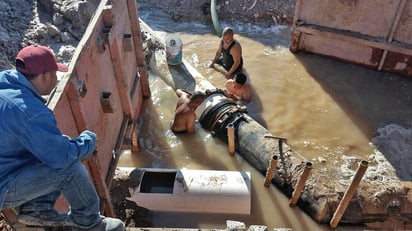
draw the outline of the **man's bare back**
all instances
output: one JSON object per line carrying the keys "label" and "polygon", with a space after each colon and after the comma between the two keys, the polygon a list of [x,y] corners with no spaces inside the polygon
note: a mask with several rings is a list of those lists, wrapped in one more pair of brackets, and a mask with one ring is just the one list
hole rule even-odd
{"label": "man's bare back", "polygon": [[252,86],[248,83],[246,75],[245,76],[243,73],[239,73],[235,75],[234,79],[230,79],[226,81],[225,86],[227,90],[227,92],[225,96],[233,99],[243,101],[247,103],[251,101],[252,95],[253,89],[252,91]]}
{"label": "man's bare back", "polygon": [[171,126],[171,130],[174,132],[183,132],[194,133],[195,131],[194,125],[195,125],[196,116],[190,105],[191,100],[190,99],[191,94],[180,89],[177,89],[176,92],[177,96],[179,97],[177,103],[176,107],[175,114],[172,125]]}
{"label": "man's bare back", "polygon": [[179,97],[177,102],[174,119],[171,125],[171,130],[174,132],[180,132],[195,133],[195,125],[196,117],[195,110],[203,101],[206,97],[205,93],[198,91],[192,94],[186,91],[181,89],[177,89],[176,92],[177,96]]}

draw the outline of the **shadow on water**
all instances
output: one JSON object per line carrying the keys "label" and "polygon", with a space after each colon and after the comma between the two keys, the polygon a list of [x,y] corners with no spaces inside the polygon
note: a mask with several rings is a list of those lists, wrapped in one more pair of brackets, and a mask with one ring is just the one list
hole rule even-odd
{"label": "shadow on water", "polygon": [[[299,53],[295,55],[305,68],[311,77],[321,85],[325,92],[329,94],[369,140],[375,137],[379,128],[392,124],[396,124],[405,127],[412,127],[412,79],[407,77],[392,73],[382,72],[353,64],[350,64],[312,54],[304,53]],[[399,166],[399,157],[394,156],[390,151],[377,148],[384,154],[388,161],[392,163],[398,173],[406,171]],[[401,175],[398,175],[402,180]]]}
{"label": "shadow on water", "polygon": [[250,102],[246,103],[248,114],[249,115],[257,122],[265,128],[268,128],[267,123],[263,117],[262,114],[264,109],[262,101],[258,93],[255,88],[254,88],[252,83],[250,83],[250,84],[252,88],[252,97]]}
{"label": "shadow on water", "polygon": [[[143,109],[141,115],[139,119],[138,131],[146,131],[139,134],[139,146],[140,150],[138,155],[131,155],[133,166],[140,167],[161,167],[174,168],[178,165],[171,160],[167,160],[167,165],[166,167],[164,159],[171,156],[171,148],[162,130],[156,129],[162,127],[160,118],[152,99],[149,98],[143,101]],[[144,164],[138,161],[144,159]]]}
{"label": "shadow on water", "polygon": [[312,78],[314,78],[322,87],[341,107],[361,129],[367,137],[372,138],[377,129],[388,124],[395,123],[404,126],[412,126],[412,99],[410,94],[412,91],[412,79],[402,76],[390,73],[377,71],[352,64],[348,64],[311,54],[298,53],[296,56],[306,69]]}

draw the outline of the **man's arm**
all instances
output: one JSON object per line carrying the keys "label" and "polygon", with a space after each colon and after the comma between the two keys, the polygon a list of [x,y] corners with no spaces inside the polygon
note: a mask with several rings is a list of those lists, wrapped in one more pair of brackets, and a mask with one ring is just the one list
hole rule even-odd
{"label": "man's arm", "polygon": [[187,132],[190,133],[195,133],[195,124],[196,116],[194,112],[191,112],[193,113],[189,115],[188,114],[186,123],[187,128]]}
{"label": "man's arm", "polygon": [[240,99],[248,103],[249,102],[251,101],[252,97],[252,92],[249,90],[245,90],[242,95],[242,99]]}
{"label": "man's arm", "polygon": [[216,51],[214,58],[213,58],[211,63],[209,67],[213,67],[216,62],[220,56],[221,54],[222,46],[222,42],[220,42],[217,50]]}
{"label": "man's arm", "polygon": [[226,81],[225,86],[227,90],[224,91],[224,93],[225,97],[230,98],[236,101],[240,99],[234,94],[233,84],[234,86],[234,80],[232,79],[230,79]]}
{"label": "man's arm", "polygon": [[40,113],[39,115],[33,116],[29,122],[24,125],[24,129],[20,129],[26,134],[21,135],[21,142],[29,151],[41,161],[53,168],[66,168],[75,161],[78,161],[89,156],[96,149],[96,134],[90,131],[84,131],[78,136],[74,138],[71,138],[62,134],[56,124],[52,114],[50,113]]}
{"label": "man's arm", "polygon": [[183,89],[178,89],[176,90],[176,94],[179,98],[180,97],[184,94],[186,94],[189,98],[192,94],[192,93],[187,91]]}
{"label": "man's arm", "polygon": [[184,93],[181,89],[177,89],[176,92],[175,92],[178,97],[179,97]]}

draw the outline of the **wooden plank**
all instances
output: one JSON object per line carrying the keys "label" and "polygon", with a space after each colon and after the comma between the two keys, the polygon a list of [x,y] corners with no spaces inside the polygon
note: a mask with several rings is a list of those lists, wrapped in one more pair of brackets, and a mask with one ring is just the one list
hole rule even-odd
{"label": "wooden plank", "polygon": [[135,128],[136,126],[134,120],[130,120],[126,117],[124,117],[123,120],[118,138],[116,142],[116,146],[113,150],[113,155],[114,155],[109,166],[110,166],[107,172],[106,177],[106,183],[107,185],[111,185],[113,180],[119,159],[121,154],[124,140],[130,139],[131,135],[130,132],[130,128]]}
{"label": "wooden plank", "polygon": [[100,167],[98,163],[97,152],[95,151],[90,157],[86,158],[85,162],[89,167],[89,172],[92,178],[97,192],[100,198],[101,208],[106,216],[113,217],[115,216],[112,204],[111,203],[110,195],[109,190],[103,177],[102,174]]}
{"label": "wooden plank", "polygon": [[150,89],[149,85],[146,65],[142,42],[142,38],[137,8],[135,0],[127,0],[128,10],[131,25],[132,36],[134,44],[137,63],[138,69],[138,74],[140,78],[140,81],[142,85],[142,93],[145,98],[150,97]]}
{"label": "wooden plank", "polygon": [[[97,156],[96,152],[89,157],[84,160],[83,159],[83,163],[88,166],[89,173],[95,186],[95,188],[101,200],[102,204],[102,209],[105,215],[110,216],[114,216],[114,213],[110,199],[109,191],[105,183],[100,167],[98,163]],[[67,93],[70,103],[70,107],[74,116],[78,130],[81,131],[85,130],[87,127],[87,123],[82,113],[78,97],[77,90],[72,82],[68,83]]]}
{"label": "wooden plank", "polygon": [[[88,39],[93,32],[93,30],[99,19],[109,0],[101,0],[100,4],[96,10],[95,15],[91,20],[88,27],[85,32],[81,40],[78,45],[77,49],[76,49],[74,55],[73,53],[72,61],[74,61],[78,60],[82,50],[81,48],[89,46],[88,45]],[[69,69],[67,73],[64,73],[58,84],[56,88],[50,95],[50,100],[47,105],[53,110],[56,104],[60,101],[60,97],[65,93],[65,88],[67,87],[67,83],[70,79],[70,76],[75,67],[74,62],[70,62]]]}
{"label": "wooden plank", "polygon": [[408,0],[405,0],[405,4],[404,8],[400,11],[399,12],[400,16],[399,23],[397,26],[397,29],[394,34],[394,40],[405,43],[410,44],[412,44],[412,29],[411,25],[412,21],[412,1]]}
{"label": "wooden plank", "polygon": [[322,31],[317,29],[310,28],[305,26],[298,26],[297,28],[296,26],[296,31],[308,34],[315,36],[323,37],[333,39],[331,40],[345,41],[345,42],[358,44],[367,47],[371,47],[394,52],[410,55],[412,55],[412,50],[403,47],[397,46],[393,43],[379,42],[367,40],[360,38],[345,35],[326,31]]}
{"label": "wooden plank", "polygon": [[18,216],[17,212],[13,209],[9,209],[11,208],[7,209],[4,209],[0,211],[3,215],[6,221],[9,225],[11,229],[11,230],[26,231],[44,231],[46,230],[42,227],[29,227],[23,224],[18,222]]}
{"label": "wooden plank", "polygon": [[308,24],[312,24],[344,31],[350,31],[375,37],[385,37],[389,31],[391,26],[391,20],[395,14],[399,0],[372,0],[374,1],[366,0],[347,1],[335,0],[304,0],[297,2],[300,4],[297,19],[302,20]]}
{"label": "wooden plank", "polygon": [[[97,13],[86,31],[88,37],[84,37],[76,50],[72,63],[74,64],[69,71],[70,75],[66,82],[66,86],[64,92],[69,100],[70,108],[74,117],[76,127],[79,132],[87,129],[95,131],[98,135],[103,134],[104,130],[101,126],[101,121],[105,121],[102,117],[101,105],[93,102],[100,102],[100,86],[105,84],[110,85],[112,84],[97,80],[102,76],[106,78],[106,76],[94,71],[100,67],[95,64],[93,66],[89,61],[95,62],[99,61],[105,63],[104,55],[100,54],[96,48],[93,38],[100,34],[102,21],[101,17],[102,13],[109,8],[104,4],[100,4]],[[110,200],[109,190],[105,182],[104,172],[101,167],[99,157],[95,152],[93,155],[82,161],[87,167],[90,175],[101,201],[101,208],[105,215],[110,216],[114,216],[113,209]],[[103,152],[109,148],[99,146]],[[103,72],[110,73],[103,68]],[[104,155],[100,157],[104,161]],[[111,142],[103,142],[105,144]],[[103,143],[98,141],[98,144]],[[111,149],[110,154],[111,157]]]}
{"label": "wooden plank", "polygon": [[[106,216],[114,216],[109,190],[114,173],[121,151],[122,144],[126,136],[132,136],[136,128],[136,124],[142,105],[142,95],[151,96],[148,82],[142,85],[142,81],[147,81],[147,75],[136,6],[136,2],[127,0],[115,1],[102,0],[91,20],[74,54],[69,66],[69,71],[62,76],[57,87],[50,96],[48,107],[55,112],[57,122],[63,133],[75,137],[82,131],[87,129],[96,133],[98,137],[97,150],[94,155],[83,161],[89,173],[101,201],[101,208]],[[58,206],[64,207],[66,204],[63,197]],[[102,98],[103,93],[109,97]],[[141,86],[147,86],[146,90]],[[132,143],[137,146],[137,142]]]}
{"label": "wooden plank", "polygon": [[401,74],[407,76],[412,76],[412,51],[407,44],[404,44],[405,47],[399,45],[399,43],[391,43],[387,41],[372,41],[365,38],[360,38],[345,34],[329,31],[322,31],[321,29],[313,28],[309,25],[296,26],[296,27],[292,34],[290,49],[292,52],[296,52],[300,50],[325,56],[334,58],[342,61],[364,65],[379,70],[383,70]]}
{"label": "wooden plank", "polygon": [[412,1],[402,0],[394,0],[390,1],[382,0],[371,1],[365,0],[354,1],[320,0],[297,0],[296,4],[294,22],[290,48],[291,52],[296,52],[300,50],[323,55],[347,62],[365,65],[375,69],[398,73],[408,76],[412,76],[412,67],[409,60],[412,55],[412,27],[410,27],[412,20]]}

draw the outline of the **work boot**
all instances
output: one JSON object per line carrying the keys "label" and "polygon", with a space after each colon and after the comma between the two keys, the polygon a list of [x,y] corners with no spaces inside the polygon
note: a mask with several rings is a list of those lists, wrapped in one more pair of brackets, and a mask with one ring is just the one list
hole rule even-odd
{"label": "work boot", "polygon": [[102,215],[100,223],[93,227],[89,229],[85,229],[77,228],[73,229],[76,231],[123,231],[125,230],[125,226],[123,222],[120,219],[108,217],[103,217]]}

